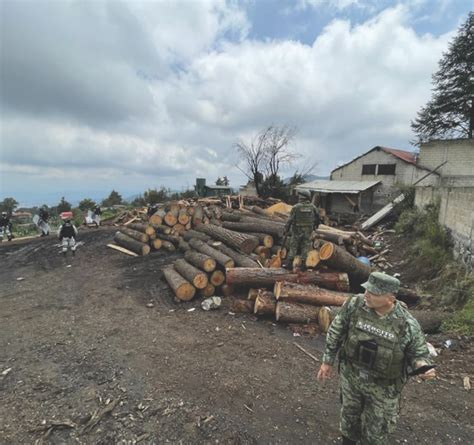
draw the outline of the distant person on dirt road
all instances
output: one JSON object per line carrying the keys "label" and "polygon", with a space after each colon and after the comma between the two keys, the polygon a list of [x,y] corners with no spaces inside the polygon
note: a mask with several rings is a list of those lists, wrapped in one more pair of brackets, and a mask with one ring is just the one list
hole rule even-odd
{"label": "distant person on dirt road", "polygon": [[317,207],[310,202],[310,193],[302,190],[299,194],[299,203],[293,206],[289,217],[285,226],[285,236],[290,235],[289,244],[289,250],[287,260],[284,267],[291,268],[295,257],[299,255],[304,265],[308,252],[311,248],[311,235],[314,229],[318,227],[320,222],[319,211]]}
{"label": "distant person on dirt road", "polygon": [[63,212],[60,216],[63,221],[61,228],[58,234],[58,237],[62,244],[62,252],[64,257],[66,257],[68,249],[70,248],[73,256],[75,256],[76,246],[76,239],[78,231],[73,222],[72,221],[72,212]]}
{"label": "distant person on dirt road", "polygon": [[99,205],[95,206],[93,214],[93,220],[97,226],[98,227],[100,226],[101,220],[102,211]]}
{"label": "distant person on dirt road", "polygon": [[9,217],[7,212],[3,211],[1,214],[0,221],[0,242],[3,241],[4,236],[7,236],[8,241],[10,241],[13,239],[12,230],[12,224]]}
{"label": "distant person on dirt road", "polygon": [[48,236],[49,234],[49,223],[48,225],[49,217],[49,213],[46,208],[46,206],[43,206],[39,211],[39,219],[37,225],[41,230],[41,236]]}
{"label": "distant person on dirt road", "polygon": [[401,391],[410,374],[417,374],[424,380],[434,378],[436,374],[431,364],[426,341],[419,324],[413,317],[396,299],[400,284],[399,280],[382,272],[373,272],[366,283],[361,285],[367,290],[363,295],[355,295],[346,302],[332,323],[327,333],[325,353],[317,376],[318,380],[324,381],[332,376],[335,359],[339,352],[341,397],[342,405],[340,426],[344,445],[354,445],[358,442],[363,445],[384,445],[388,443],[388,435],[394,430],[398,416]]}

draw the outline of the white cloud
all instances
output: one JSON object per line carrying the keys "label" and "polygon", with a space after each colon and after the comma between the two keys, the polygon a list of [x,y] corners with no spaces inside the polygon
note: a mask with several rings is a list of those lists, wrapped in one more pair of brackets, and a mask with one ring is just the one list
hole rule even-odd
{"label": "white cloud", "polygon": [[431,75],[452,33],[438,37],[416,34],[410,26],[409,8],[401,6],[387,9],[364,23],[354,26],[347,20],[335,20],[329,23],[310,46],[293,40],[267,41],[250,40],[246,37],[250,25],[244,11],[234,4],[216,0],[212,2],[180,2],[113,4],[64,2],[51,14],[37,8],[14,7],[7,15],[9,25],[1,31],[5,42],[1,57],[8,63],[8,75],[2,75],[3,124],[1,136],[1,158],[3,172],[28,172],[35,181],[34,170],[68,176],[72,183],[80,184],[86,171],[91,178],[108,178],[111,188],[118,188],[133,176],[134,185],[143,177],[143,189],[151,186],[193,183],[196,176],[213,178],[226,173],[236,187],[244,178],[233,165],[237,157],[231,146],[241,138],[248,138],[267,124],[294,125],[300,129],[294,146],[308,158],[320,160],[320,173],[326,173],[340,162],[378,144],[406,148],[411,137],[409,122],[429,97]]}

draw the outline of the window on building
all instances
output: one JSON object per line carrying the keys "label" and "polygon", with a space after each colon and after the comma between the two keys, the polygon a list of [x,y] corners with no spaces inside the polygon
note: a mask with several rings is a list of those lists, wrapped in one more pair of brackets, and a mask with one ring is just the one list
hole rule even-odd
{"label": "window on building", "polygon": [[397,164],[379,164],[378,167],[378,175],[395,175],[396,165]]}
{"label": "window on building", "polygon": [[376,164],[364,164],[362,167],[362,175],[375,175],[376,173]]}

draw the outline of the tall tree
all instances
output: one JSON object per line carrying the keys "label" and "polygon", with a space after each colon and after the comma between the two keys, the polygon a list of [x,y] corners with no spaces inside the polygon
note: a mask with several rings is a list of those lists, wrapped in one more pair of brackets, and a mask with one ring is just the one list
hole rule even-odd
{"label": "tall tree", "polygon": [[95,201],[89,198],[84,198],[84,199],[80,201],[78,206],[81,211],[92,210],[96,205]]}
{"label": "tall tree", "polygon": [[431,100],[419,111],[417,117],[411,124],[412,129],[417,137],[417,143],[425,142],[430,139],[454,138],[465,137],[472,139],[474,127],[474,12],[470,12],[467,20],[460,28],[457,35],[450,44],[447,52],[443,55],[439,63],[439,69],[433,76],[433,92]]}
{"label": "tall tree", "polygon": [[70,203],[64,199],[66,198],[64,197],[62,197],[58,205],[57,206],[57,212],[60,213],[68,211],[72,210],[70,209],[72,208]]}
{"label": "tall tree", "polygon": [[258,195],[262,196],[262,185],[266,181],[265,194],[269,193],[267,189],[272,187],[272,183],[277,183],[278,174],[282,165],[289,164],[299,156],[290,150],[290,145],[297,131],[292,127],[286,126],[280,127],[271,125],[260,131],[249,143],[241,141],[235,145],[241,158],[246,164],[244,168],[237,167],[254,183]]}
{"label": "tall tree", "polygon": [[19,203],[13,198],[9,197],[7,197],[1,202],[0,203],[0,211],[3,212],[7,212],[10,216],[13,212],[17,207]]}
{"label": "tall tree", "polygon": [[114,205],[118,205],[123,203],[123,201],[122,197],[117,191],[113,190],[112,191],[108,197],[102,201],[102,206],[106,207],[110,207]]}

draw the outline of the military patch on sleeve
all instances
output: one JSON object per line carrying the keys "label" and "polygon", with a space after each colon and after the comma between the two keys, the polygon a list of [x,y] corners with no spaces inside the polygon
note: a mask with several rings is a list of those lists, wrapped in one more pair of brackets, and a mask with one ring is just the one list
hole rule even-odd
{"label": "military patch on sleeve", "polygon": [[383,338],[390,340],[394,340],[395,339],[395,335],[393,333],[385,331],[377,327],[365,322],[358,320],[356,326],[357,328],[362,330],[366,332],[377,336]]}

